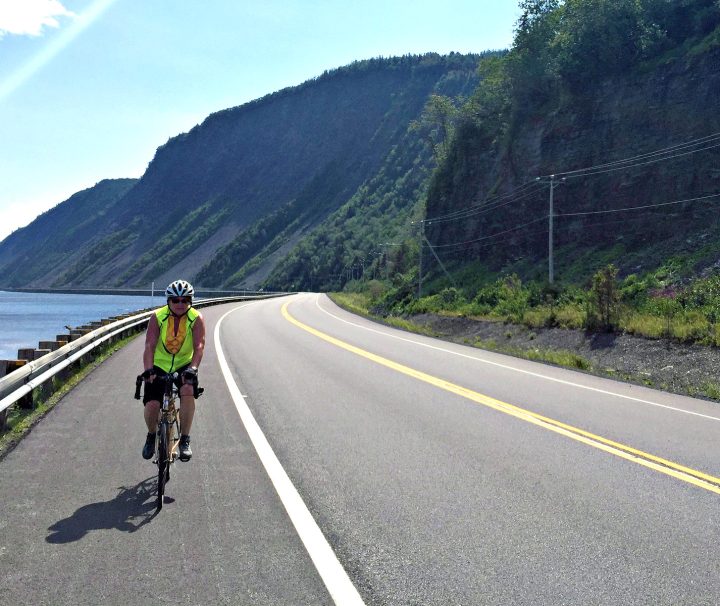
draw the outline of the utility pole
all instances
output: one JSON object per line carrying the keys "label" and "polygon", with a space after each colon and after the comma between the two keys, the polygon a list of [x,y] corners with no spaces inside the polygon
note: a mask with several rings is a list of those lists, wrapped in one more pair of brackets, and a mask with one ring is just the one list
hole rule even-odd
{"label": "utility pole", "polygon": [[425,221],[421,219],[420,223],[419,244],[419,265],[418,288],[418,301],[422,296],[422,279],[423,263],[422,265],[423,257],[423,242],[425,238],[425,230],[424,232]]}
{"label": "utility pole", "polygon": [[[549,176],[549,181],[547,181],[540,177],[536,178],[536,181],[541,182],[550,182],[548,225],[549,227],[548,238],[548,275],[549,283],[553,285],[554,279],[554,252],[553,248],[554,212],[554,189],[556,185],[556,179],[554,174]],[[560,183],[565,182],[565,178],[560,179]]]}

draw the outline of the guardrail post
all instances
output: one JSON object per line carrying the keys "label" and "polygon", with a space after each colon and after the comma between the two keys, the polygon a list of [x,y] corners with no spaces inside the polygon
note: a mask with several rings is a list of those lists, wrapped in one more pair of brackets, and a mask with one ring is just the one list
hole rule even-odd
{"label": "guardrail post", "polygon": [[36,348],[22,348],[18,350],[18,359],[29,361],[34,361],[52,351],[48,348],[42,348],[44,349]]}
{"label": "guardrail post", "polygon": [[[28,363],[28,359],[18,357],[20,358],[16,360],[3,360],[0,370],[0,377],[4,376],[23,366]],[[32,394],[29,394],[18,400],[17,404],[20,408],[27,409],[33,409],[33,403]],[[8,410],[10,409],[6,409],[0,426],[4,427],[7,420]]]}
{"label": "guardrail post", "polygon": [[57,336],[56,334],[56,339],[59,344],[61,347],[65,345],[70,342],[70,335],[68,334],[58,334]]}
{"label": "guardrail post", "polygon": [[[9,409],[6,409],[0,412],[0,431],[4,431],[7,426],[7,418],[9,413]],[[5,376],[9,372],[8,367],[9,361],[5,360],[0,360],[0,376]]]}
{"label": "guardrail post", "polygon": [[58,349],[62,345],[57,341],[39,341],[39,349],[41,350],[54,351]]}
{"label": "guardrail post", "polygon": [[22,348],[18,350],[17,356],[19,360],[32,361],[34,360],[34,356],[35,348]]}

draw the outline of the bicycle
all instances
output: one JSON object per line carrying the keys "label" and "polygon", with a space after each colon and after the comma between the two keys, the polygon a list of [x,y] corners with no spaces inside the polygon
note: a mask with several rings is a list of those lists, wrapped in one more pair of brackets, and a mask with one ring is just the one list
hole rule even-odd
{"label": "bicycle", "polygon": [[[156,457],[153,462],[158,466],[157,510],[162,509],[166,484],[170,478],[170,467],[178,457],[178,449],[180,437],[180,411],[174,404],[180,393],[175,381],[179,378],[178,372],[157,374],[154,380],[164,382],[163,398],[159,416],[155,447]],[[135,399],[141,399],[141,387],[144,381],[144,375],[139,375],[136,379]],[[195,398],[199,397],[204,391],[195,380],[192,384]]]}

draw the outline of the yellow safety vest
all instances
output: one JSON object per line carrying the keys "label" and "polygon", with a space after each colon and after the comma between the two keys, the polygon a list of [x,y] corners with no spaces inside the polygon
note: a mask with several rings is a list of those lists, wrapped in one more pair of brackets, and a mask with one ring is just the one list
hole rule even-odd
{"label": "yellow safety vest", "polygon": [[[160,334],[154,354],[154,365],[169,373],[190,363],[194,354],[193,337],[193,326],[200,313],[191,307],[185,315],[179,317],[173,316],[168,306],[158,309],[155,313],[160,330]],[[169,330],[171,317],[181,324],[175,332],[175,322],[172,322],[172,329]]]}

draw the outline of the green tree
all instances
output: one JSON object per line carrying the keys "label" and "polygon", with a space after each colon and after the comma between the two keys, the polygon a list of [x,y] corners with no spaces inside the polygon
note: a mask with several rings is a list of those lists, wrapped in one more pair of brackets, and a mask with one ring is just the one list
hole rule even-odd
{"label": "green tree", "polygon": [[591,290],[589,296],[586,323],[586,327],[592,330],[612,331],[617,327],[619,318],[619,305],[620,295],[617,280],[618,268],[610,264],[593,275]]}
{"label": "green tree", "polygon": [[553,52],[557,73],[569,84],[573,87],[584,85],[597,78],[623,72],[637,61],[642,54],[643,28],[642,2],[635,0],[567,0],[562,8],[562,27],[552,42]]}
{"label": "green tree", "polygon": [[489,57],[482,60],[478,68],[478,74],[481,80],[473,95],[461,111],[463,120],[471,120],[481,127],[484,131],[495,134],[503,132],[507,129],[508,113],[510,106],[510,95],[509,80],[507,74],[507,60],[502,57]]}
{"label": "green tree", "polygon": [[520,3],[521,15],[516,25],[514,42],[510,53],[507,58],[507,72],[516,110],[523,112],[543,104],[549,97],[552,91],[555,78],[551,69],[552,63],[551,46],[560,26],[560,14],[561,0],[522,0]]}
{"label": "green tree", "polygon": [[431,94],[419,120],[412,121],[410,125],[411,130],[418,132],[432,150],[436,163],[440,163],[446,156],[451,141],[453,137],[459,112],[452,99],[443,95]]}

